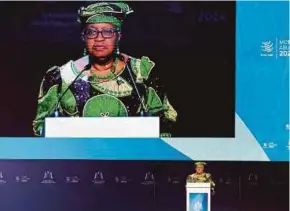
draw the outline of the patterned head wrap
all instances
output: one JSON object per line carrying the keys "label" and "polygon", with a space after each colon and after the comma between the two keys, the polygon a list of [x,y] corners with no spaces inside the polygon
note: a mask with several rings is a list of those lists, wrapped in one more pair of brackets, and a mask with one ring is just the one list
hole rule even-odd
{"label": "patterned head wrap", "polygon": [[196,167],[205,168],[203,167],[207,164],[204,162],[196,162],[195,165]]}
{"label": "patterned head wrap", "polygon": [[118,2],[98,2],[100,3],[95,3],[90,5],[86,7],[81,7],[78,12],[79,15],[78,20],[79,23],[84,24],[107,23],[110,23],[114,25],[117,29],[120,29],[123,21],[126,17],[129,14],[133,12],[133,11],[126,3]]}

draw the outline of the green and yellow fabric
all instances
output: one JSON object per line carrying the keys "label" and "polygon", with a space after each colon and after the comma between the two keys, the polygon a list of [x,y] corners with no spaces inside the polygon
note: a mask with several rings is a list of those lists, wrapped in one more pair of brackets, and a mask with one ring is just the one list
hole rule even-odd
{"label": "green and yellow fabric", "polygon": [[[212,178],[211,174],[209,173],[195,173],[190,175],[189,175],[186,180],[187,182],[192,183],[209,183],[211,184],[211,188],[213,191],[216,185]],[[204,169],[204,166],[207,164],[204,162],[196,162],[195,165],[197,168],[201,168]]]}
{"label": "green and yellow fabric", "polygon": [[86,24],[105,23],[110,23],[114,25],[117,29],[121,29],[122,24],[127,15],[133,12],[133,11],[129,6],[128,4],[121,2],[98,2],[100,3],[96,3],[86,6],[88,7],[81,7],[78,12],[79,15],[78,22],[82,24]]}
{"label": "green and yellow fabric", "polygon": [[77,61],[70,61],[64,65],[59,67],[55,66],[47,71],[41,83],[39,94],[37,110],[37,114],[33,122],[33,128],[36,135],[40,135],[43,128],[44,119],[52,114],[56,106],[59,96],[62,95],[69,85],[69,88],[63,96],[58,109],[61,115],[67,117],[115,117],[140,116],[141,108],[145,108],[146,112],[153,116],[160,116],[161,137],[170,137],[172,132],[172,125],[177,121],[177,112],[170,103],[163,86],[160,82],[160,78],[153,74],[155,63],[147,57],[135,58],[130,56],[130,61],[127,65],[131,67],[134,81],[141,95],[141,102],[137,94],[127,66],[117,75],[109,81],[98,83],[85,75],[81,75],[72,85],[70,85],[81,70],[77,69],[76,64],[81,60],[85,63],[89,62],[88,56],[84,56]]}

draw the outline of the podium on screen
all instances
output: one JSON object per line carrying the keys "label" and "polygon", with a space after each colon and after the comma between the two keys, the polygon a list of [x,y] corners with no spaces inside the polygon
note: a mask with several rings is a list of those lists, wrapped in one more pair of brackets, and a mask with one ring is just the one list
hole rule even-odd
{"label": "podium on screen", "polygon": [[76,137],[81,138],[142,138],[160,138],[160,126],[159,117],[80,117],[74,118],[60,117],[58,118],[45,118],[45,137],[49,137],[60,138],[58,137],[72,138]]}

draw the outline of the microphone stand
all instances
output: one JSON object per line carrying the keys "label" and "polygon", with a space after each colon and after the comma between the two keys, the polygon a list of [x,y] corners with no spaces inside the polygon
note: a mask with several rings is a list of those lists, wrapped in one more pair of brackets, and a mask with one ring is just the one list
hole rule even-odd
{"label": "microphone stand", "polygon": [[146,110],[144,103],[142,99],[136,83],[134,78],[132,74],[132,70],[130,69],[128,64],[126,62],[126,66],[127,68],[132,82],[135,90],[137,94],[139,100],[141,104],[141,108],[142,107],[140,112],[140,116],[150,116],[148,112]]}
{"label": "microphone stand", "polygon": [[70,84],[61,95],[61,91],[59,94],[59,96],[56,106],[54,108],[54,116],[52,117],[59,117],[59,110],[58,112],[60,105],[61,101],[64,96],[75,82],[77,81],[84,71],[88,70],[88,67],[85,67],[74,79]]}
{"label": "microphone stand", "polygon": [[[90,65],[87,65],[74,79],[64,91],[65,92],[61,93],[62,83],[59,84],[58,89],[58,99],[56,104],[49,110],[48,114],[50,114],[52,111],[52,114],[44,117],[44,120],[47,117],[58,117],[60,116],[59,109],[61,101],[62,100],[64,96],[75,82],[76,82],[83,73],[85,71],[89,69],[90,67]],[[42,137],[45,133],[44,129],[45,127],[45,120],[43,123],[43,127],[40,133]]]}

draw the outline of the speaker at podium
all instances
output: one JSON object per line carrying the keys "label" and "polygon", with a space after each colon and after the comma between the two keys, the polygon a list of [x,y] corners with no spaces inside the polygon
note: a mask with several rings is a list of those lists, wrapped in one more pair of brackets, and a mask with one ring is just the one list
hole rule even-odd
{"label": "speaker at podium", "polygon": [[187,211],[210,211],[211,209],[211,194],[215,193],[214,189],[215,185],[215,183],[212,178],[211,174],[204,171],[205,165],[207,165],[207,163],[203,162],[196,162],[195,165],[195,170],[196,172],[188,176],[186,180],[186,201],[187,205],[186,206]]}

